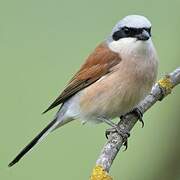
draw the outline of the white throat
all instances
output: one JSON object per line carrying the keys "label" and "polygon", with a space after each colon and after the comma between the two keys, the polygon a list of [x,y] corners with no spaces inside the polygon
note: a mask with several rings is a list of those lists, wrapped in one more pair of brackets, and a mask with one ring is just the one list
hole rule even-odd
{"label": "white throat", "polygon": [[150,39],[146,41],[140,41],[135,38],[122,38],[117,41],[113,41],[108,44],[109,48],[114,52],[118,53],[119,54],[121,58],[126,59],[130,57],[136,56],[134,57],[143,57],[151,56],[151,54],[153,54],[154,49],[153,44],[151,39]]}

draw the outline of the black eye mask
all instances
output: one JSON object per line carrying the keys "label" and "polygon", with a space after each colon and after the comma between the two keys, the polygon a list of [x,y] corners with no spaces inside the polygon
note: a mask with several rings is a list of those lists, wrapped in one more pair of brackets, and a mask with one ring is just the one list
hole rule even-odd
{"label": "black eye mask", "polygon": [[151,37],[151,28],[134,28],[124,27],[115,32],[114,33],[112,36],[113,40],[117,41],[118,40],[122,38],[135,37],[143,32],[143,30],[147,31]]}

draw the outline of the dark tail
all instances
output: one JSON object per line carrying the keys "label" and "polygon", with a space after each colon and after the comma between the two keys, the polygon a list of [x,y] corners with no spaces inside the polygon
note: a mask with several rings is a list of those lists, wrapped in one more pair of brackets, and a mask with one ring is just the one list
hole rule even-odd
{"label": "dark tail", "polygon": [[33,140],[23,149],[22,150],[13,160],[14,161],[10,162],[8,166],[10,167],[17,163],[26,153],[30,150],[39,142],[43,139],[53,130],[58,126],[61,126],[61,124],[63,125],[68,122],[70,121],[59,121],[57,118],[55,119],[48,124]]}

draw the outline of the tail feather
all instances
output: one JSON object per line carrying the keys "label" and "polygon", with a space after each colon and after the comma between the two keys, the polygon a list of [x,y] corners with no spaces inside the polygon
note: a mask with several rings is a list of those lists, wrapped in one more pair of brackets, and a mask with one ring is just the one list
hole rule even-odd
{"label": "tail feather", "polygon": [[17,163],[25,154],[29,151],[38,143],[42,140],[52,131],[58,126],[58,127],[63,125],[71,121],[69,118],[69,120],[61,121],[58,119],[56,118],[48,124],[32,141],[23,149],[20,152],[13,160],[13,161],[10,162],[8,166],[10,167]]}

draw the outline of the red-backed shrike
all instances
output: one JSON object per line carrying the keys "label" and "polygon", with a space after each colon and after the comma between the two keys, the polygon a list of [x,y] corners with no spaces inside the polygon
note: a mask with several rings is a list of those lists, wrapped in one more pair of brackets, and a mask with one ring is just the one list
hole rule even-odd
{"label": "red-backed shrike", "polygon": [[62,104],[53,121],[32,140],[17,156],[8,166],[12,166],[22,158],[35,144],[39,142],[53,130],[75,119],[80,119],[84,122],[93,121],[97,123],[104,122],[112,124],[111,119],[118,117],[132,110],[150,91],[156,79],[158,63],[156,52],[151,39],[151,23],[147,18],[137,15],[129,15],[118,22],[113,29],[111,33],[104,42],[100,43],[90,55],[80,69],[74,76],[60,95],[50,106],[45,112],[46,112],[60,104]]}

